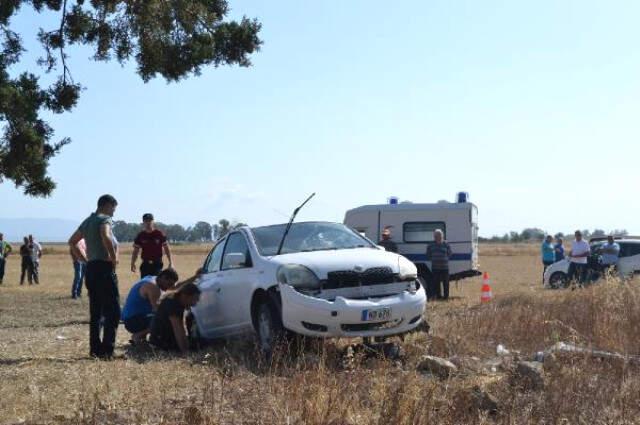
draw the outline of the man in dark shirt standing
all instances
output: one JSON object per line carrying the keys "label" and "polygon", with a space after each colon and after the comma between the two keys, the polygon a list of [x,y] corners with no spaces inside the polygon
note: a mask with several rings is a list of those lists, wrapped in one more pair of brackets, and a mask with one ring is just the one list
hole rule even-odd
{"label": "man in dark shirt standing", "polygon": [[[87,263],[86,278],[86,286],[88,291],[90,308],[90,355],[97,358],[110,359],[113,355],[117,330],[120,318],[120,310],[118,284],[116,273],[116,267],[118,262],[116,246],[112,232],[112,218],[118,203],[112,195],[104,195],[99,198],[96,211],[89,216],[72,235],[68,242],[75,257],[81,259]],[[81,252],[78,247],[78,242],[84,238],[86,243],[86,254]],[[103,339],[99,338],[102,321]]]}
{"label": "man in dark shirt standing", "polygon": [[28,237],[25,236],[23,239],[23,244],[19,250],[21,257],[21,270],[20,285],[24,285],[25,276],[27,276],[29,284],[33,285],[34,269],[32,258],[32,251],[29,242]]}
{"label": "man in dark shirt standing", "polygon": [[142,216],[144,229],[137,235],[134,241],[134,248],[131,260],[131,272],[136,273],[136,262],[139,252],[141,251],[142,262],[139,269],[141,278],[151,275],[156,276],[162,271],[163,267],[162,256],[163,258],[163,249],[169,262],[168,268],[173,268],[171,253],[165,234],[161,231],[155,228],[154,219],[152,213],[147,213]]}
{"label": "man in dark shirt standing", "polygon": [[449,260],[452,254],[449,244],[444,241],[444,236],[442,230],[438,229],[434,231],[434,243],[428,245],[427,250],[427,261],[431,261],[432,282],[433,286],[431,289],[431,297],[436,296],[437,298],[447,300],[449,297]]}
{"label": "man in dark shirt standing", "polygon": [[377,244],[385,248],[385,250],[391,252],[398,253],[398,247],[396,243],[392,241],[391,228],[388,226],[383,229],[382,234],[382,239]]}

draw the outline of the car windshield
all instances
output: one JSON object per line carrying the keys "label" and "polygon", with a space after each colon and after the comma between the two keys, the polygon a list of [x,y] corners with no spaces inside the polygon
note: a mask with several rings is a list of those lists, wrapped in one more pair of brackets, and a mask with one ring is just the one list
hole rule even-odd
{"label": "car windshield", "polygon": [[[375,248],[372,243],[346,226],[338,223],[314,222],[294,223],[291,228],[285,240],[281,254],[327,250],[351,249],[360,247]],[[277,253],[279,244],[286,228],[286,224],[261,227],[251,229],[255,238],[260,254],[264,256],[273,256]]]}

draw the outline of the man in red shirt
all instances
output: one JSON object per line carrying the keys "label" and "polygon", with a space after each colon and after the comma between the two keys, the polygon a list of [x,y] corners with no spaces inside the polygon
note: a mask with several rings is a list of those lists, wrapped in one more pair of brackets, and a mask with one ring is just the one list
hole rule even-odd
{"label": "man in red shirt", "polygon": [[165,234],[161,231],[155,228],[153,214],[147,213],[143,215],[143,225],[144,229],[138,234],[134,241],[134,248],[131,261],[131,271],[135,273],[138,254],[141,251],[142,262],[140,266],[140,272],[141,278],[151,275],[156,277],[163,268],[162,256],[163,258],[163,249],[169,262],[169,268],[173,268],[171,253]]}

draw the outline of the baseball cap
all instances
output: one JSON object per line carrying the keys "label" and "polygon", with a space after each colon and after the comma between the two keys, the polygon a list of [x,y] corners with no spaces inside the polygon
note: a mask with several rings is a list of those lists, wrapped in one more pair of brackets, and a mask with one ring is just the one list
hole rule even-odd
{"label": "baseball cap", "polygon": [[149,213],[145,213],[144,215],[143,213],[142,220],[145,221],[153,221],[154,219],[154,218],[153,214]]}

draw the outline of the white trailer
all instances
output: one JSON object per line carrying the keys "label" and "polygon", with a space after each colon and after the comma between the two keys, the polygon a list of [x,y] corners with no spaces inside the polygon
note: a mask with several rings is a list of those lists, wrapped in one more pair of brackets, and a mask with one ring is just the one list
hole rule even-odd
{"label": "white trailer", "polygon": [[[392,198],[392,202],[388,204],[368,205],[352,209],[346,212],[344,223],[375,242],[380,241],[382,230],[391,226],[392,239],[398,246],[398,252],[416,264],[420,275],[426,278],[430,275],[431,265],[426,258],[426,249],[434,240],[434,230],[441,229],[444,233],[445,240],[450,244],[453,253],[450,259],[450,277],[454,280],[480,275],[478,260],[478,218],[477,207],[469,202],[450,203],[445,201],[434,203],[398,203]],[[466,195],[460,199],[466,201]]]}

